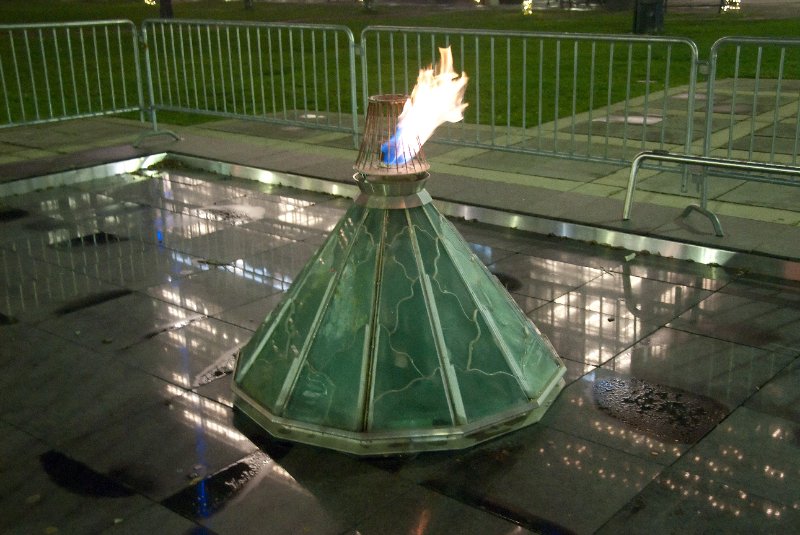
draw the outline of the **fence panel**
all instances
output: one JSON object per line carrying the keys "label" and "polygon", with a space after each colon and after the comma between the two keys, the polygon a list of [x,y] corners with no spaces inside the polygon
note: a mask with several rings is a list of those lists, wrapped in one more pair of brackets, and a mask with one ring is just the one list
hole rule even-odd
{"label": "fence panel", "polygon": [[143,110],[136,27],[130,21],[111,20],[107,21],[43,24],[0,25],[0,128],[133,111]]}
{"label": "fence panel", "polygon": [[164,110],[257,120],[355,133],[357,128],[357,111],[354,40],[351,30],[343,26],[337,26],[185,20],[151,20],[144,23],[143,32],[146,45],[146,64],[152,111]]}
{"label": "fence panel", "polygon": [[469,104],[462,124],[440,128],[434,139],[441,142],[588,160],[627,162],[642,150],[655,149],[689,152],[695,129],[702,136],[702,123],[695,126],[694,99],[698,53],[696,45],[690,40],[681,38],[491,31],[456,29],[373,26],[365,29],[361,36],[363,97],[378,93],[408,93],[414,86],[419,69],[435,63],[438,58],[437,47],[452,46],[455,69],[465,71],[470,78],[465,99]]}
{"label": "fence panel", "polygon": [[738,37],[724,37],[713,44],[710,54],[709,75],[707,94],[707,110],[704,155],[757,162],[797,165],[800,145],[800,38],[786,39]]}

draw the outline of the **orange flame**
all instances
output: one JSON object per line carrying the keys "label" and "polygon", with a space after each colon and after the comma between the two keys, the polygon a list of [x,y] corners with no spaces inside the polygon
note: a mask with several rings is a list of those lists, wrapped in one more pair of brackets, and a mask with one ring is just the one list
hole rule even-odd
{"label": "orange flame", "polygon": [[468,78],[463,71],[460,76],[453,70],[453,60],[450,47],[439,48],[440,58],[439,64],[420,71],[417,82],[398,119],[398,125],[395,135],[383,145],[382,150],[384,163],[402,164],[413,157],[421,146],[429,139],[437,127],[444,122],[456,123],[463,119],[463,111],[469,104],[462,103]]}

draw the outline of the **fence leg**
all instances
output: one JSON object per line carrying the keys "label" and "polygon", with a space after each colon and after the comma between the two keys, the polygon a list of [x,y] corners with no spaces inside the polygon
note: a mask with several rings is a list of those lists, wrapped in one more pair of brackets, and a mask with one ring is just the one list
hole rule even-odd
{"label": "fence leg", "polygon": [[715,235],[722,238],[724,235],[722,227],[717,215],[711,211],[696,204],[691,204],[686,207],[680,216],[683,218],[687,217],[692,211],[696,211],[707,217],[712,224],[715,231]]}
{"label": "fence leg", "polygon": [[170,130],[153,130],[151,131],[145,132],[139,135],[132,145],[136,148],[139,148],[143,141],[148,138],[164,135],[172,137],[174,141],[180,141],[181,137],[176,133]]}
{"label": "fence leg", "polygon": [[700,191],[700,204],[692,204],[686,207],[681,215],[682,218],[686,218],[691,212],[696,211],[708,218],[712,223],[716,236],[723,237],[724,235],[721,224],[716,214],[707,208],[708,200],[708,176],[707,171],[704,167],[699,181]]}
{"label": "fence leg", "polygon": [[720,237],[724,236],[722,229],[722,225],[719,221],[719,219],[715,213],[708,209],[708,170],[704,167],[701,172],[700,181],[700,204],[691,204],[684,209],[681,215],[684,218],[694,211],[695,212],[699,212],[708,218],[714,226],[714,233]]}

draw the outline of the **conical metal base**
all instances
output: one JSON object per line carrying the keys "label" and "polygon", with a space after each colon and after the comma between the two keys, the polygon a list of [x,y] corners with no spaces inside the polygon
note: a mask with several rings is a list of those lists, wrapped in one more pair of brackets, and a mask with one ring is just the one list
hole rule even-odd
{"label": "conical metal base", "polygon": [[235,404],[274,436],[358,454],[376,455],[465,447],[538,421],[563,386],[564,366],[552,346],[520,310],[504,288],[471,251],[456,229],[436,210],[423,186],[424,180],[376,182],[360,179],[362,193],[293,284],[281,304],[271,313],[241,353],[234,376]]}

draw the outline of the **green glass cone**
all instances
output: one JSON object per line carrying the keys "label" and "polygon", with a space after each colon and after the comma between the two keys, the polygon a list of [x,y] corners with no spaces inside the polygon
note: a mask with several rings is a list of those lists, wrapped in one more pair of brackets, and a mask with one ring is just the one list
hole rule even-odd
{"label": "green glass cone", "polygon": [[505,289],[472,252],[455,228],[436,210],[422,186],[424,179],[410,196],[408,182],[376,189],[374,184],[362,183],[362,194],[294,282],[281,304],[270,314],[240,354],[233,380],[237,406],[274,436],[359,454],[377,455],[427,450],[462,448],[538,421],[563,386],[564,366],[552,346],[521,311]]}

